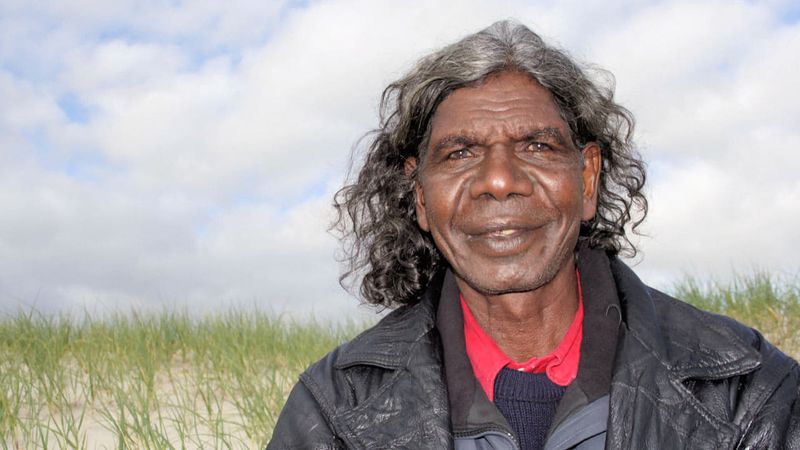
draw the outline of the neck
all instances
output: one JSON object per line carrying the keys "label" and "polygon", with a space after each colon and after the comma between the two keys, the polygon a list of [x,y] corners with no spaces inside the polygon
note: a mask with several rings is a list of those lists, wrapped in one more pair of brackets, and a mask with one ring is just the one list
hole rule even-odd
{"label": "neck", "polygon": [[578,308],[577,278],[573,258],[569,259],[550,282],[532,291],[494,295],[485,295],[471,288],[467,283],[456,275],[456,281],[467,305],[478,323],[495,342],[502,351],[516,362],[523,362],[535,357],[541,357],[550,353],[558,346],[572,323]]}

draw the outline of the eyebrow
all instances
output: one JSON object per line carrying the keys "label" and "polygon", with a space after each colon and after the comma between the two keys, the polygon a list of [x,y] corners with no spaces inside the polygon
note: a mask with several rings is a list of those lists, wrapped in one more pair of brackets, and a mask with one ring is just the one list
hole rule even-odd
{"label": "eyebrow", "polygon": [[550,138],[556,141],[560,145],[567,145],[567,142],[559,129],[555,127],[543,127],[545,128],[538,129],[528,133],[524,136],[522,140],[527,141],[531,141],[543,138],[544,137]]}
{"label": "eyebrow", "polygon": [[444,148],[452,146],[460,146],[469,147],[474,145],[479,144],[479,140],[473,138],[466,135],[461,135],[455,134],[453,135],[449,135],[445,137],[441,140],[431,149],[431,153],[435,154]]}
{"label": "eyebrow", "polygon": [[[446,136],[429,151],[434,154],[445,148],[452,146],[461,146],[468,147],[482,144],[482,140],[465,134],[454,134]],[[555,127],[544,127],[530,131],[515,139],[519,141],[533,141],[545,138],[550,138],[560,145],[567,145],[567,142],[559,129]]]}

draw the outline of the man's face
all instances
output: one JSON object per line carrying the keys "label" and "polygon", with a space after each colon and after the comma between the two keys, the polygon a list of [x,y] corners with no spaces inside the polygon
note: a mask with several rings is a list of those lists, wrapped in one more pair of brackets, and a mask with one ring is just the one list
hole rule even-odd
{"label": "man's face", "polygon": [[458,278],[485,295],[532,291],[548,283],[561,270],[572,270],[573,256],[581,221],[593,218],[596,207],[596,188],[600,165],[600,150],[594,143],[578,150],[572,143],[568,126],[560,116],[549,91],[525,75],[515,72],[501,72],[477,86],[458,89],[441,102],[432,118],[429,144],[421,163],[416,187],[418,224],[424,230],[430,232],[437,247],[450,264]]}

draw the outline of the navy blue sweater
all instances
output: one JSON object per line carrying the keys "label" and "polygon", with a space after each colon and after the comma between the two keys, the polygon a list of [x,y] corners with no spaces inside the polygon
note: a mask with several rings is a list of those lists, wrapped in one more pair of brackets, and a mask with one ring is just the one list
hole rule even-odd
{"label": "navy blue sweater", "polygon": [[530,373],[504,368],[499,373],[495,380],[494,393],[494,400],[495,404],[516,433],[522,450],[542,449],[549,429],[554,419],[558,404],[566,389],[552,382],[545,373]]}

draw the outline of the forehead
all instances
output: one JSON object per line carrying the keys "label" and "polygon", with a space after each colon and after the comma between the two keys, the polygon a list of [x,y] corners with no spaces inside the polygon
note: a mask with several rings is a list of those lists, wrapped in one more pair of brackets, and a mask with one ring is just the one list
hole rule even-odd
{"label": "forehead", "polygon": [[488,138],[492,135],[523,136],[533,129],[555,128],[561,131],[566,139],[569,134],[568,127],[561,116],[550,92],[529,76],[518,72],[502,72],[489,77],[479,85],[461,88],[456,90],[443,100],[434,113],[431,123],[431,143],[454,134],[484,138]]}

